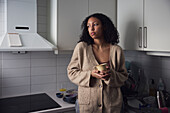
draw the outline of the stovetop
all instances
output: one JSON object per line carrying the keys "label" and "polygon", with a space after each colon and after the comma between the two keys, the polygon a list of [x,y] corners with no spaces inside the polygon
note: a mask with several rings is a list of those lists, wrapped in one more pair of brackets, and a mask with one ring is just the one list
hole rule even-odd
{"label": "stovetop", "polygon": [[51,98],[46,94],[44,93],[40,94],[28,95],[23,96],[13,97],[0,99],[0,113],[26,113],[38,111],[61,107],[58,103],[57,103]]}

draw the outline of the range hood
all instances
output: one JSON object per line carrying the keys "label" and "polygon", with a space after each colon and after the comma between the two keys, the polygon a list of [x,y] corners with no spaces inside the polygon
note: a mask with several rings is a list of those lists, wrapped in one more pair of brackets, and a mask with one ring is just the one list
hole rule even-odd
{"label": "range hood", "polygon": [[[57,47],[52,44],[42,37],[37,33],[37,0],[6,0],[5,17],[6,15],[5,30],[6,32],[3,38],[0,43],[0,51],[56,51],[57,49]],[[10,35],[12,40],[10,43],[10,37],[9,37]],[[15,44],[11,46],[11,42]],[[16,44],[19,43],[19,45]]]}

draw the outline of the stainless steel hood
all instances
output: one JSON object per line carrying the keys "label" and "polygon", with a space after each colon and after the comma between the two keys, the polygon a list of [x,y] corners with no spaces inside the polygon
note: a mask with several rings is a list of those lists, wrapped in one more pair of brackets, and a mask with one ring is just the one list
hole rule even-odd
{"label": "stainless steel hood", "polygon": [[[5,28],[4,28],[6,32],[3,38],[0,43],[0,51],[52,51],[57,50],[57,47],[52,44],[42,37],[37,33],[37,0],[6,0],[6,4],[5,13],[6,19]],[[10,46],[9,35],[10,33],[17,34],[18,34],[20,41],[22,44],[19,46]],[[13,38],[12,40],[17,43],[17,39]]]}

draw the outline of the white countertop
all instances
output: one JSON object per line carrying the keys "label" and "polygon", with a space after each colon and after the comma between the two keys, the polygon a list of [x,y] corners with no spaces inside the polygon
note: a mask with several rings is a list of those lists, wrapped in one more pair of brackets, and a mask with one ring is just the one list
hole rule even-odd
{"label": "white countertop", "polygon": [[56,96],[56,92],[52,91],[52,92],[45,93],[49,96],[61,106],[62,107],[51,109],[39,111],[33,112],[30,113],[53,113],[62,112],[75,110],[75,104],[71,104],[63,101],[63,98],[59,98]]}

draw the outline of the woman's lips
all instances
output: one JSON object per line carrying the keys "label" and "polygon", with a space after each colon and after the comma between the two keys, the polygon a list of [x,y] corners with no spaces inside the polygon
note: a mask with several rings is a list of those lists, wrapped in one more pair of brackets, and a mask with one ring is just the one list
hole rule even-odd
{"label": "woman's lips", "polygon": [[92,32],[91,34],[92,36],[95,35],[95,32]]}

